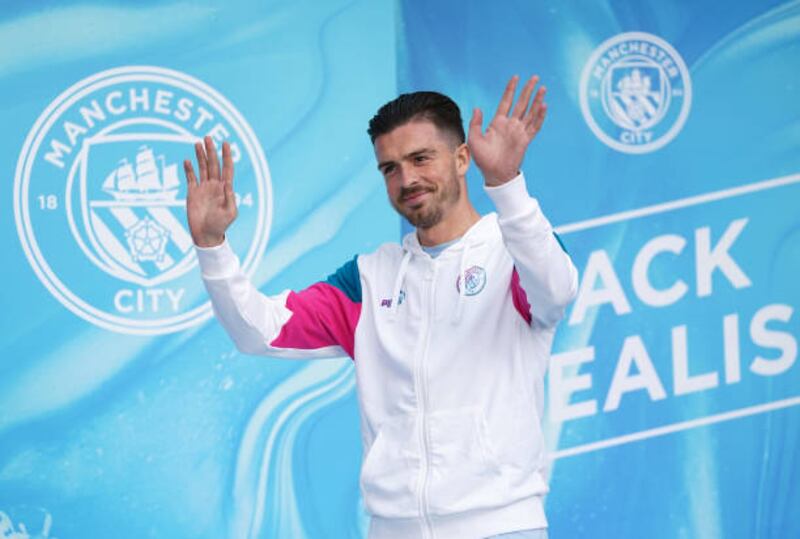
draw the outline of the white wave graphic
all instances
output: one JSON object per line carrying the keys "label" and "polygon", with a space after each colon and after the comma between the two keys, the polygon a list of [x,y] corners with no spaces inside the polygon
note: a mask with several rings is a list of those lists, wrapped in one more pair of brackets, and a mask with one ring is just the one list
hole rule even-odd
{"label": "white wave graphic", "polygon": [[248,422],[238,453],[233,491],[232,516],[229,523],[229,537],[264,538],[266,516],[272,515],[282,537],[302,538],[306,536],[298,509],[292,476],[292,451],[297,434],[304,423],[320,410],[349,394],[356,387],[352,363],[339,360],[322,360],[312,362],[272,390],[258,406]]}

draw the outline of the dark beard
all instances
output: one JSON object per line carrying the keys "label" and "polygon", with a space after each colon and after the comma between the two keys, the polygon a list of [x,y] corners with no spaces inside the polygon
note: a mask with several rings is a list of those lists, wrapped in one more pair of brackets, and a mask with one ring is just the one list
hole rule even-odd
{"label": "dark beard", "polygon": [[404,215],[411,224],[416,228],[425,229],[431,228],[440,222],[443,216],[443,211],[441,205],[436,205],[436,206],[426,211],[415,211],[410,214],[406,214]]}
{"label": "dark beard", "polygon": [[[452,184],[452,188],[448,187],[443,191],[434,192],[434,200],[431,201],[429,208],[422,210],[408,210],[404,209],[398,204],[393,204],[396,210],[408,220],[410,224],[417,228],[424,229],[430,228],[438,224],[442,219],[444,215],[445,206],[453,204],[460,198],[460,184],[456,178]],[[424,191],[425,189],[417,187],[416,188],[402,189],[400,195],[400,200],[419,191]]]}

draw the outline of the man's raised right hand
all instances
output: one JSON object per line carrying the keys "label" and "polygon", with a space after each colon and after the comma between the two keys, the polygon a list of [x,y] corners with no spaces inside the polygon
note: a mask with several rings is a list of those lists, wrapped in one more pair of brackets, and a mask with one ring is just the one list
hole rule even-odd
{"label": "man's raised right hand", "polygon": [[237,216],[237,210],[233,186],[233,163],[230,146],[226,141],[222,144],[222,165],[221,170],[213,140],[207,135],[202,143],[196,143],[195,148],[200,177],[198,183],[190,160],[184,160],[184,167],[187,180],[187,213],[189,226],[193,242],[200,247],[212,247],[220,245],[224,240],[226,230]]}

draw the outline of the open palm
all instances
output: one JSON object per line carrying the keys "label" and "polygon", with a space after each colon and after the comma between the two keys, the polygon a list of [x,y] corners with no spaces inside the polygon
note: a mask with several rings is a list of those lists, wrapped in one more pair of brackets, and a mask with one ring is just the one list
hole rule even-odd
{"label": "open palm", "polygon": [[205,137],[204,142],[195,144],[195,148],[200,176],[198,183],[190,160],[183,161],[187,182],[187,213],[190,231],[195,244],[201,247],[212,247],[223,243],[225,231],[238,214],[232,185],[233,179],[233,162],[229,145],[226,141],[222,147],[222,168],[220,166],[213,140],[209,137]]}
{"label": "open palm", "polygon": [[528,146],[540,129],[546,114],[546,105],[544,101],[545,88],[540,86],[531,103],[531,98],[539,78],[534,75],[524,86],[517,102],[512,111],[513,98],[519,78],[514,75],[507,85],[495,114],[485,132],[482,131],[483,116],[480,109],[475,108],[469,125],[468,146],[477,166],[481,171],[488,186],[500,185],[514,178],[518,173]]}

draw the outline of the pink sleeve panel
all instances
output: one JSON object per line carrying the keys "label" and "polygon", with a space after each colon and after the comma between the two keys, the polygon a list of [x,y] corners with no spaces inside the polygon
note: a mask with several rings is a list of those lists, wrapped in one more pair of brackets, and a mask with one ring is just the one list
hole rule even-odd
{"label": "pink sleeve panel", "polygon": [[339,345],[350,357],[354,359],[354,343],[355,331],[361,311],[361,303],[352,301],[342,290],[325,282],[320,282],[300,292],[291,292],[287,297],[286,306],[292,313],[291,317],[283,326],[277,338],[270,343],[271,347],[310,350]]}
{"label": "pink sleeve panel", "polygon": [[532,320],[531,307],[528,301],[527,295],[520,283],[520,279],[516,267],[512,271],[511,288],[512,300],[515,308],[525,321],[530,325]]}

